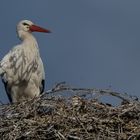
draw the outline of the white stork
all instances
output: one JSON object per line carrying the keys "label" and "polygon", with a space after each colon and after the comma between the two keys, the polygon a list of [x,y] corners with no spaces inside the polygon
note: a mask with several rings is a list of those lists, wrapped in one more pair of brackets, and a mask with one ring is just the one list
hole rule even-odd
{"label": "white stork", "polygon": [[36,25],[32,22],[28,20],[23,20],[18,23],[17,28],[17,33],[21,41],[22,41],[21,44],[17,45],[10,50],[9,53],[4,56],[0,63],[0,74],[2,78],[2,81],[4,84],[7,95],[11,103],[16,102],[27,99],[28,100],[40,95],[44,90],[45,79],[45,75],[44,68],[40,55],[39,51],[38,44],[35,38],[31,33],[35,31],[40,32],[50,33],[50,31]]}

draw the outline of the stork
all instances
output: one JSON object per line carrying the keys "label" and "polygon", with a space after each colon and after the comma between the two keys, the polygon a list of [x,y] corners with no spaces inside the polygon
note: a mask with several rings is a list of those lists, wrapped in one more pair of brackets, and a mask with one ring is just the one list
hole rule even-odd
{"label": "stork", "polygon": [[38,96],[44,91],[45,77],[44,67],[43,64],[39,51],[38,44],[35,38],[32,33],[33,31],[39,32],[50,33],[49,29],[45,29],[36,25],[32,22],[28,20],[23,20],[18,23],[17,28],[17,32],[18,36],[21,41],[21,44],[17,45],[10,50],[4,57],[0,62],[0,74],[2,78],[2,82],[4,83],[5,89],[10,102],[12,103],[17,102],[19,102],[23,100],[28,100]]}

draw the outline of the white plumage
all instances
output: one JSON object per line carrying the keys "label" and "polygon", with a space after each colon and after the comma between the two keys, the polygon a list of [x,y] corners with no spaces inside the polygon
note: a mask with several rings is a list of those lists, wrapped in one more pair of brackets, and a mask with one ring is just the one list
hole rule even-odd
{"label": "white plumage", "polygon": [[28,20],[22,20],[17,26],[17,31],[18,35],[22,42],[21,44],[16,46],[6,54],[0,63],[0,74],[2,78],[3,84],[4,82],[6,92],[11,103],[12,102],[16,102],[20,101],[24,99],[31,99],[35,97],[40,95],[44,90],[45,75],[44,68],[40,55],[37,42],[35,38],[32,34],[33,31],[44,32],[49,33],[50,31],[48,30],[35,25],[30,21]]}

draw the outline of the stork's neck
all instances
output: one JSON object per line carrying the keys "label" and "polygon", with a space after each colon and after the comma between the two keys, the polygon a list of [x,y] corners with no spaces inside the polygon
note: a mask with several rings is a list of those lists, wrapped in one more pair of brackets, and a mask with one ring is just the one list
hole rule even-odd
{"label": "stork's neck", "polygon": [[19,38],[22,40],[22,44],[27,44],[24,46],[28,46],[29,45],[30,46],[34,46],[38,47],[38,46],[37,42],[35,38],[32,34],[33,33],[23,31],[19,31],[18,34]]}

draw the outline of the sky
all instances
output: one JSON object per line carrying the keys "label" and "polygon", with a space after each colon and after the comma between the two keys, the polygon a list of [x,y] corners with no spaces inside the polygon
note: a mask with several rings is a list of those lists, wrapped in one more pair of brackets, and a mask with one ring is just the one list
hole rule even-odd
{"label": "sky", "polygon": [[[14,46],[20,43],[20,42],[16,34],[16,26],[19,21],[24,19],[28,19],[41,26],[49,29],[53,32],[50,34],[34,33],[39,45],[41,56],[44,63],[46,75],[46,90],[52,88],[54,84],[64,81],[75,87],[94,88],[106,89],[111,88],[112,90],[133,95],[139,96],[140,80],[140,7],[139,9],[140,1],[136,0],[119,0],[115,1],[111,0],[68,0],[70,1],[62,0],[42,0],[38,1],[32,0],[26,0],[22,1],[16,0],[8,1],[10,0],[1,0],[0,5],[0,18],[1,16],[0,25],[0,60]],[[0,82],[0,100],[4,103],[8,101],[2,82]]]}

